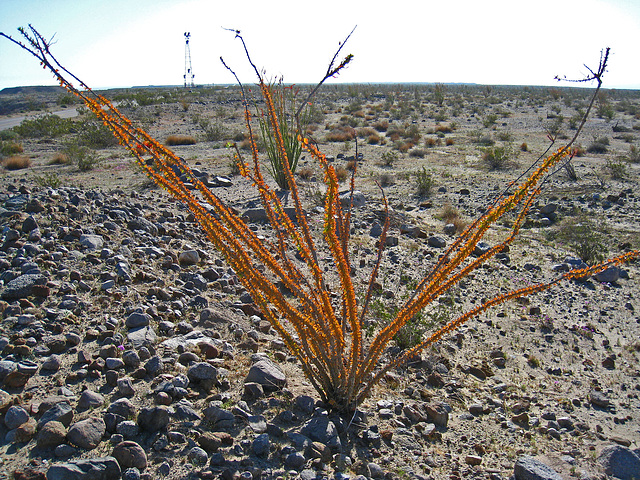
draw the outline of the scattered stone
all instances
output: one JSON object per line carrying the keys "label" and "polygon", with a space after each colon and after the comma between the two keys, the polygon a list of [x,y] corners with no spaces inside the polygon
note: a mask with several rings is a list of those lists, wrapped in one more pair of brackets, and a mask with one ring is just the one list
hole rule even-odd
{"label": "scattered stone", "polygon": [[336,425],[325,415],[315,417],[306,422],[300,430],[301,434],[315,441],[321,442],[331,448],[340,448],[341,444],[341,441],[338,435],[338,431]]}
{"label": "scattered stone", "polygon": [[146,407],[141,409],[138,415],[137,421],[140,428],[151,432],[155,432],[165,428],[169,422],[169,412],[167,408],[163,406],[157,406],[155,407]]}
{"label": "scattered stone", "polygon": [[562,478],[555,470],[531,456],[520,456],[517,460],[514,466],[514,474],[516,480],[562,480]]}
{"label": "scattered stone", "polygon": [[69,427],[73,418],[73,411],[71,406],[66,402],[61,402],[56,404],[47,410],[39,420],[37,423],[38,429],[42,428],[46,423],[53,420],[61,422],[65,427]]}
{"label": "scattered stone", "polygon": [[6,426],[9,430],[12,430],[27,422],[30,417],[29,413],[21,406],[14,405],[9,408],[5,414],[4,418],[4,422]]}
{"label": "scattered stone", "polygon": [[604,470],[604,473],[621,480],[632,480],[637,479],[640,472],[640,453],[620,445],[611,445],[604,448],[598,457],[598,461]]}
{"label": "scattered stone", "polygon": [[286,378],[284,372],[274,363],[271,360],[265,359],[257,362],[251,367],[245,379],[245,383],[257,383],[261,385],[266,392],[270,392],[278,390],[286,386]]}
{"label": "scattered stone", "polygon": [[121,469],[123,470],[134,467],[140,470],[145,470],[147,466],[147,456],[143,448],[137,443],[133,441],[123,441],[115,446],[112,452],[112,456],[116,459]]}
{"label": "scattered stone", "polygon": [[37,437],[37,446],[40,448],[54,448],[64,443],[67,434],[67,430],[63,424],[57,421],[50,421],[39,430]]}
{"label": "scattered stone", "polygon": [[77,422],[71,426],[67,434],[67,439],[73,444],[84,449],[90,450],[96,447],[101,441],[106,429],[105,421],[99,417],[89,417],[87,419]]}
{"label": "scattered stone", "polygon": [[99,393],[95,392],[91,390],[86,390],[82,392],[82,393],[78,402],[78,408],[83,410],[102,406],[104,403],[104,397]]}
{"label": "scattered stone", "polygon": [[65,463],[55,464],[50,467],[47,472],[47,480],[119,480],[121,477],[121,469],[114,457],[104,457],[100,458],[96,458],[77,460]]}

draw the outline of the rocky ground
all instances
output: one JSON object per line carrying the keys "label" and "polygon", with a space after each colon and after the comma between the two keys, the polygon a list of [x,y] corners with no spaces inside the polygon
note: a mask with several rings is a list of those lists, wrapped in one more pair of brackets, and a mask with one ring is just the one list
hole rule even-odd
{"label": "rocky ground", "polygon": [[[74,136],[59,138],[17,138],[31,161],[30,168],[3,172],[0,184],[2,243],[0,250],[0,413],[0,479],[151,478],[456,479],[569,479],[640,478],[640,316],[637,262],[585,281],[566,283],[539,295],[506,304],[468,323],[414,362],[390,374],[353,416],[347,418],[328,411],[231,271],[204,238],[189,212],[147,181],[120,146],[98,150],[100,161],[92,170],[79,171],[76,165],[51,164],[51,160]],[[355,210],[353,228],[355,276],[364,284],[375,256],[375,243],[383,213],[377,182],[384,184],[393,220],[372,322],[382,322],[403,297],[405,284],[418,280],[455,236],[458,227],[471,219],[547,147],[545,128],[559,111],[568,119],[583,105],[587,94],[559,89],[449,89],[441,106],[432,88],[363,86],[355,92],[330,88],[318,101],[324,116],[312,133],[336,165],[347,167],[355,154],[352,142],[324,142],[324,134],[353,119],[356,130],[383,122],[417,130],[420,139],[404,153],[387,128],[376,145],[361,139],[358,183],[365,202]],[[430,320],[443,321],[498,293],[552,278],[580,261],[559,234],[572,219],[593,218],[610,256],[640,246],[640,202],[637,192],[639,163],[621,159],[638,140],[638,119],[629,106],[640,106],[638,95],[608,92],[614,119],[591,117],[581,143],[608,136],[607,153],[587,153],[574,159],[577,180],[560,172],[549,181],[522,234],[507,253],[473,274],[443,302],[428,311]],[[255,195],[244,180],[231,174],[226,140],[242,140],[242,118],[235,88],[162,100],[147,106],[123,105],[123,110],[161,140],[172,134],[192,135],[198,142],[174,149],[207,177],[213,191],[241,211],[255,212]],[[313,226],[321,223],[319,171],[309,159],[301,161],[301,189]],[[477,139],[484,136],[519,150],[502,169],[487,169]],[[416,174],[424,166],[435,183],[429,195],[416,195]],[[223,139],[210,140],[201,118],[225,127]],[[506,231],[509,218],[486,236],[488,245]],[[269,237],[270,229],[253,216],[252,228]],[[55,97],[43,96],[38,103],[55,107]],[[452,131],[438,135],[438,126],[454,123]],[[610,168],[623,161],[624,175]],[[455,209],[457,225],[445,213]],[[493,111],[499,119],[484,124]]]}

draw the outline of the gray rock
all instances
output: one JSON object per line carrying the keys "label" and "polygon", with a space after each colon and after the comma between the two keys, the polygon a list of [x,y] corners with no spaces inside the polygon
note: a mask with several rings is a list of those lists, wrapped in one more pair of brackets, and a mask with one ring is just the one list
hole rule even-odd
{"label": "gray rock", "polygon": [[208,456],[207,452],[203,449],[199,447],[192,447],[187,454],[188,460],[193,464],[197,466],[204,466],[208,460]]}
{"label": "gray rock", "polygon": [[14,405],[9,408],[5,414],[4,421],[6,427],[10,430],[17,428],[28,421],[30,417],[29,413],[21,406]]}
{"label": "gray rock", "polygon": [[336,425],[325,415],[314,417],[304,424],[300,431],[301,434],[313,440],[324,444],[332,448],[339,448],[341,445],[341,441],[338,435],[338,431]]}
{"label": "gray rock", "polygon": [[134,467],[131,467],[122,472],[122,480],[139,480],[141,477],[140,470]]}
{"label": "gray rock", "polygon": [[140,433],[140,429],[138,425],[133,421],[129,420],[125,420],[117,424],[116,428],[116,432],[121,435],[125,438],[132,438],[136,436]]}
{"label": "gray rock", "polygon": [[620,277],[620,267],[613,265],[600,272],[594,275],[594,279],[600,282],[605,283],[613,283],[617,281]]}
{"label": "gray rock", "polygon": [[188,250],[180,253],[178,258],[179,264],[183,266],[196,265],[200,260],[199,253],[195,250]]}
{"label": "gray rock", "polygon": [[353,197],[349,191],[341,194],[340,199],[341,205],[348,208],[351,199],[351,204],[353,208],[358,208],[366,206],[366,199],[365,195],[361,192],[357,190],[353,191]]}
{"label": "gray rock", "polygon": [[187,376],[191,382],[210,381],[216,381],[218,373],[218,369],[206,362],[199,362],[189,367],[187,372]]}
{"label": "gray rock", "polygon": [[530,456],[520,456],[517,460],[514,466],[514,473],[516,480],[562,480],[562,477],[554,470],[552,468]]}
{"label": "gray rock", "polygon": [[132,344],[135,349],[140,349],[141,347],[154,345],[157,341],[157,335],[153,328],[149,326],[141,327],[129,330],[127,334],[127,340]]}
{"label": "gray rock", "polygon": [[265,359],[257,362],[251,367],[245,379],[245,383],[257,383],[261,385],[265,391],[276,391],[286,386],[286,377],[283,371],[274,363],[271,360]]}
{"label": "gray rock", "polygon": [[121,378],[117,380],[117,387],[120,394],[127,397],[133,396],[135,394],[135,390],[132,382],[130,378]]}
{"label": "gray rock", "polygon": [[37,222],[33,216],[30,215],[23,221],[21,229],[23,233],[29,233],[36,229],[40,228],[39,227]]}
{"label": "gray rock", "polygon": [[37,446],[40,448],[55,448],[65,442],[67,430],[62,423],[55,421],[50,421],[40,430],[37,436]]}
{"label": "gray rock", "polygon": [[126,318],[125,322],[126,328],[133,329],[149,325],[152,318],[148,313],[133,312]]}
{"label": "gray rock", "polygon": [[131,220],[127,223],[128,228],[133,231],[138,230],[145,231],[153,236],[157,236],[158,232],[158,228],[150,221],[143,217],[138,217]]}
{"label": "gray rock", "polygon": [[157,406],[155,407],[147,407],[140,410],[137,420],[139,426],[144,430],[153,432],[158,431],[166,427],[169,422],[169,412],[167,408],[163,406]]}
{"label": "gray rock", "polygon": [[201,416],[196,412],[191,404],[187,400],[183,399],[174,405],[175,413],[174,417],[179,420],[194,421],[200,420]]}
{"label": "gray rock", "polygon": [[59,356],[54,354],[50,356],[42,363],[41,370],[46,371],[58,371],[61,365],[61,360]]}
{"label": "gray rock", "polygon": [[235,416],[228,410],[221,408],[220,402],[211,402],[209,406],[204,411],[205,420],[211,422],[213,430],[226,430],[234,427],[235,421]]}
{"label": "gray rock", "polygon": [[434,248],[444,248],[446,245],[446,240],[443,238],[439,236],[430,236],[428,239],[428,245]]}
{"label": "gray rock", "polygon": [[101,249],[103,247],[104,243],[103,237],[99,235],[88,234],[84,234],[80,236],[79,243],[88,250],[92,251]]}
{"label": "gray rock", "polygon": [[640,452],[632,450],[626,447],[619,445],[611,445],[603,448],[597,460],[603,467],[605,474],[609,475],[621,480],[632,480],[640,478]]}
{"label": "gray rock", "polygon": [[136,408],[131,402],[131,401],[125,398],[121,398],[110,404],[108,408],[107,407],[107,412],[113,414],[118,415],[124,418],[131,418],[135,416],[136,412]]}
{"label": "gray rock", "polygon": [[46,476],[47,480],[119,480],[121,477],[121,470],[119,465],[114,457],[103,457],[99,458],[86,459],[52,465],[48,470]]}
{"label": "gray rock", "polygon": [[105,365],[108,370],[116,370],[124,367],[125,365],[123,360],[119,358],[109,357],[105,359]]}
{"label": "gray rock", "polygon": [[284,463],[288,469],[300,470],[306,464],[306,460],[304,456],[299,452],[293,452],[286,456]]}
{"label": "gray rock", "polygon": [[54,455],[59,458],[67,458],[78,454],[79,450],[73,446],[63,443],[54,448]]}
{"label": "gray rock", "polygon": [[128,350],[122,353],[122,359],[124,363],[127,367],[136,368],[140,366],[141,362],[140,358],[135,350]]}
{"label": "gray rock", "polygon": [[255,455],[259,457],[264,457],[268,456],[270,448],[270,441],[268,433],[262,433],[255,438],[252,444],[252,448]]}
{"label": "gray rock", "polygon": [[25,298],[31,295],[32,288],[37,285],[45,285],[48,279],[42,274],[24,274],[10,281],[6,286],[1,296],[4,300],[10,301]]}
{"label": "gray rock", "polygon": [[606,409],[610,407],[611,403],[610,401],[602,391],[592,390],[589,395],[590,402],[595,406]]}
{"label": "gray rock", "polygon": [[164,365],[162,359],[157,355],[152,357],[145,363],[144,367],[148,374],[152,376],[156,376],[162,372]]}
{"label": "gray rock", "polygon": [[137,443],[133,441],[124,441],[116,445],[113,450],[112,455],[117,461],[121,469],[134,468],[141,470],[147,469],[147,456],[143,448]]}
{"label": "gray rock", "polygon": [[106,429],[105,421],[99,417],[89,417],[87,419],[77,422],[71,426],[67,434],[67,440],[78,447],[89,450],[95,448],[101,441]]}
{"label": "gray rock", "polygon": [[56,404],[47,410],[40,419],[37,424],[39,430],[47,423],[54,420],[62,423],[66,428],[70,425],[73,418],[73,411],[71,406],[66,402],[61,402]]}
{"label": "gray rock", "polygon": [[82,392],[82,393],[78,402],[78,409],[86,409],[98,407],[102,406],[104,403],[104,397],[99,393],[90,390],[86,390]]}

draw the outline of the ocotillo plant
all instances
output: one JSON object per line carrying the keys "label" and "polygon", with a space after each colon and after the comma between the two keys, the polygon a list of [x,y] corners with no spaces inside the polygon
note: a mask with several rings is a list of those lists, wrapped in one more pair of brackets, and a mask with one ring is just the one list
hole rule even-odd
{"label": "ocotillo plant", "polygon": [[[336,410],[351,411],[370,394],[372,388],[387,372],[472,318],[492,307],[508,300],[542,291],[560,282],[595,274],[606,268],[638,257],[640,251],[632,251],[590,267],[565,273],[551,281],[515,290],[488,300],[439,328],[418,345],[392,357],[386,350],[399,330],[424,308],[435,301],[472,272],[513,242],[548,176],[570,158],[572,140],[535,164],[494,201],[453,243],[416,287],[412,295],[387,324],[378,328],[370,338],[363,334],[364,321],[367,317],[384,247],[388,221],[379,240],[378,256],[361,303],[352,278],[349,250],[350,210],[341,204],[335,170],[316,146],[306,139],[300,139],[304,147],[323,169],[326,189],[322,235],[314,237],[306,216],[291,169],[285,161],[283,166],[295,214],[293,219],[287,215],[279,197],[264,179],[252,128],[250,109],[245,101],[245,117],[251,140],[251,161],[241,161],[241,173],[255,183],[275,237],[273,241],[263,240],[231,209],[194,176],[185,162],[126,118],[106,99],[91,90],[63,67],[51,54],[48,42],[32,27],[20,30],[27,43],[8,38],[38,58],[55,76],[61,85],[81,98],[90,110],[108,126],[123,145],[129,149],[147,175],[188,207],[202,227],[203,232],[226,259],[267,320],[280,335],[325,403]],[[479,257],[472,256],[474,249],[493,224],[510,211],[517,215],[507,237]],[[265,102],[265,109],[278,149],[287,155],[270,90],[258,73],[258,85]],[[319,260],[320,253],[330,255],[333,267],[326,273]],[[608,54],[608,50],[593,77],[600,85]],[[195,188],[192,192],[176,173],[185,174]],[[72,85],[71,80],[79,83],[81,90]],[[334,303],[337,290],[339,301]]]}

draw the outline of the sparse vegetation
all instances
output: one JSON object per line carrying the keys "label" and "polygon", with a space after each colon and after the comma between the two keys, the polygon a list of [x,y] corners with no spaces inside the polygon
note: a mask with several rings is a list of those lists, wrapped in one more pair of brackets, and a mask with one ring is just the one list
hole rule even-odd
{"label": "sparse vegetation", "polygon": [[31,165],[31,161],[30,157],[23,155],[13,155],[8,157],[7,157],[2,160],[2,166],[7,170],[19,170],[29,168]]}
{"label": "sparse vegetation", "polygon": [[197,143],[196,139],[192,136],[188,135],[170,135],[165,139],[165,144],[168,146],[191,145],[193,145]]}

